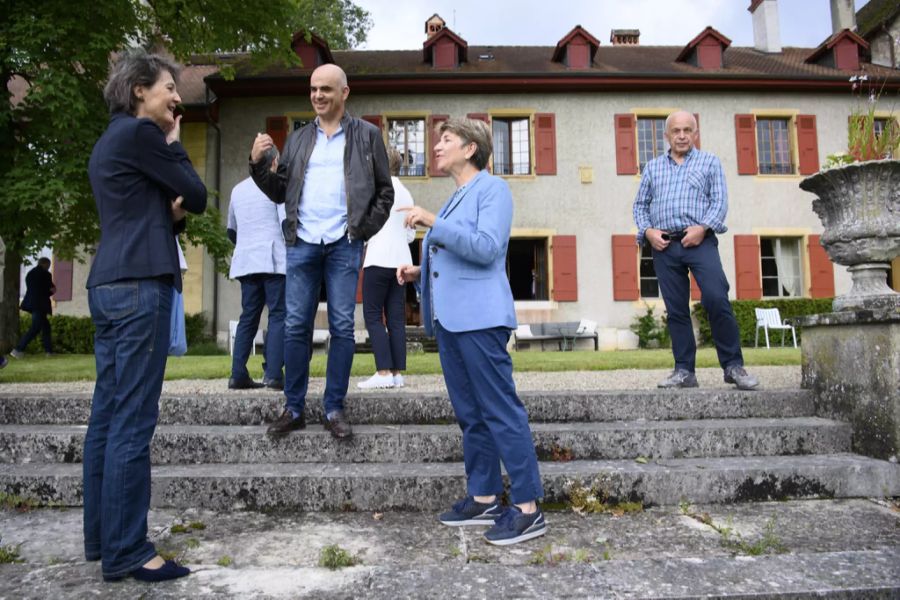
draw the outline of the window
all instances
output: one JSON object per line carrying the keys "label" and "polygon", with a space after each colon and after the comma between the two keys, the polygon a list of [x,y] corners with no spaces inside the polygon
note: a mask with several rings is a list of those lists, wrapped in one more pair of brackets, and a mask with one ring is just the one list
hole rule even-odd
{"label": "window", "polygon": [[655,271],[652,255],[652,250],[649,244],[644,243],[641,248],[639,271],[640,297],[645,298],[659,298],[660,296],[658,280]]}
{"label": "window", "polygon": [[549,300],[548,253],[547,238],[512,238],[509,242],[507,255],[506,268],[514,300],[526,301],[531,300]]}
{"label": "window", "polygon": [[530,138],[530,117],[506,118],[500,118],[492,117],[494,150],[493,155],[493,172],[498,175],[527,175],[531,173]]}
{"label": "window", "polygon": [[769,238],[761,237],[760,242],[760,250],[762,293],[763,297],[802,297],[802,280],[800,242],[800,238]]}
{"label": "window", "polygon": [[400,176],[425,176],[426,128],[424,118],[415,118],[411,119],[388,119],[388,144],[399,152],[401,159]]}
{"label": "window", "polygon": [[295,131],[314,121],[316,116],[312,113],[300,114],[295,113],[294,115],[289,115],[290,129],[291,132]]}
{"label": "window", "polygon": [[637,123],[639,168],[641,172],[646,164],[651,160],[667,151],[667,143],[664,136],[665,126],[665,117],[650,117],[646,118],[638,117]]}
{"label": "window", "polygon": [[791,158],[789,127],[790,119],[767,119],[759,118],[757,122],[757,138],[760,174],[792,174],[794,170]]}

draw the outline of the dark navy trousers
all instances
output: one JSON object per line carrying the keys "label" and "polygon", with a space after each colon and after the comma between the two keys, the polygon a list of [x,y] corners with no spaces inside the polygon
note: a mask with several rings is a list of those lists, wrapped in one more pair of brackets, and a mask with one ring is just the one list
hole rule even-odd
{"label": "dark navy trousers", "polygon": [[501,495],[504,489],[500,465],[501,459],[510,478],[510,497],[513,503],[519,504],[543,498],[543,491],[534,444],[528,421],[527,411],[517,395],[512,375],[512,361],[506,349],[510,334],[509,330],[501,327],[465,332],[451,332],[434,323],[442,368],[451,403],[463,435],[463,449],[468,494],[474,496]]}
{"label": "dark navy trousers", "polygon": [[661,293],[666,307],[668,327],[671,337],[676,369],[695,371],[696,346],[690,314],[690,287],[689,272],[693,274],[702,293],[701,302],[707,313],[720,365],[724,368],[743,365],[739,329],[728,297],[729,285],[721,265],[718,249],[718,238],[714,235],[709,235],[697,246],[689,248],[683,247],[680,240],[671,242],[663,252],[653,251],[653,262]]}

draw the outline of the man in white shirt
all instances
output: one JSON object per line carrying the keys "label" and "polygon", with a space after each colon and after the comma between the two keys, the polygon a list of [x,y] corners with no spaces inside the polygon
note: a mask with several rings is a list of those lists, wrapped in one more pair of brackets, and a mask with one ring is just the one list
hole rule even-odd
{"label": "man in white shirt", "polygon": [[[257,187],[252,178],[248,177],[234,187],[230,199],[227,227],[228,236],[235,245],[229,275],[241,283],[242,310],[234,340],[231,377],[228,383],[229,389],[252,389],[265,386],[271,389],[282,390],[284,386],[283,368],[284,362],[285,300],[285,276],[286,250],[282,232],[283,210],[275,204]],[[264,305],[268,307],[268,325],[265,345],[264,379],[262,383],[255,382],[250,376],[246,366],[258,328]],[[272,169],[277,168],[278,150],[272,147],[266,158],[271,161]]]}

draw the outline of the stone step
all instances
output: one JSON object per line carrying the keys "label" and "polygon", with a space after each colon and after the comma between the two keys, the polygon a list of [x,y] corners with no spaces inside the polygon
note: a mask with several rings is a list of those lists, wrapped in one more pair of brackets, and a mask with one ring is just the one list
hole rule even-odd
{"label": "stone step", "polygon": [[[815,415],[813,396],[808,390],[778,389],[750,392],[725,389],[703,389],[699,390],[677,390],[566,392],[522,392],[520,396],[533,422],[648,420],[801,417]],[[159,424],[212,425],[257,425],[273,421],[282,411],[283,395],[272,392],[224,392],[220,394],[163,395],[160,401]],[[364,394],[355,393],[348,395],[346,406],[351,422],[362,424],[448,423],[456,421],[447,394],[419,393],[412,391],[383,390]],[[90,394],[25,395],[0,393],[0,424],[86,424],[90,413]],[[318,423],[322,417],[321,397],[311,397],[307,403],[307,420]]]}
{"label": "stone step", "polygon": [[[838,498],[900,496],[900,465],[850,454],[651,460],[644,464],[632,460],[543,463],[541,467],[546,503],[566,502],[574,485],[593,490],[593,494],[610,502],[626,500],[652,505],[671,505],[683,502],[702,503],[727,503],[794,498]],[[393,463],[371,464],[298,463],[246,464],[166,465],[153,467],[152,506],[178,508],[326,511],[343,510],[439,510],[465,492],[464,470],[461,463]],[[44,504],[78,506],[82,501],[82,468],[80,464],[0,464],[0,492],[32,498]]]}
{"label": "stone step", "polygon": [[[533,432],[538,459],[550,461],[639,458],[685,458],[835,453],[850,451],[852,431],[846,423],[811,417],[787,419],[716,419],[673,421],[635,421],[604,423],[534,423]],[[278,439],[267,437],[265,426],[158,426],[151,447],[152,464],[255,463],[280,462],[338,463],[449,462],[462,460],[461,434],[458,425],[358,425],[352,440],[336,442],[320,424]],[[0,463],[81,462],[86,425],[0,425]]]}

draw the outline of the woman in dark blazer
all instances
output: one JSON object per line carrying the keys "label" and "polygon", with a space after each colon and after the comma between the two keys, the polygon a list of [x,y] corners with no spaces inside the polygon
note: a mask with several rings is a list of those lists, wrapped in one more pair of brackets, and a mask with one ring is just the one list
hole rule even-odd
{"label": "woman in dark blazer", "polygon": [[101,238],[87,282],[89,306],[95,329],[96,382],[84,451],[84,531],[86,560],[101,560],[104,580],[117,580],[127,576],[146,581],[160,581],[187,575],[190,571],[172,561],[164,561],[147,538],[147,515],[150,499],[150,442],[157,424],[159,400],[169,345],[171,309],[174,289],[181,291],[182,282],[174,233],[183,231],[185,211],[200,213],[205,211],[207,192],[179,141],[181,119],[174,114],[180,101],[175,80],[180,68],[163,57],[134,51],[124,55],[115,66],[103,93],[111,111],[110,124],[93,149],[88,170],[100,220]]}
{"label": "woman in dark blazer", "polygon": [[[427,332],[436,336],[446,386],[462,433],[468,495],[438,518],[448,526],[491,525],[484,538],[490,543],[503,546],[542,536],[546,531],[545,519],[536,501],[544,495],[526,409],[517,396],[512,375],[512,362],[506,348],[512,330],[516,328],[514,305],[505,266],[512,219],[512,197],[506,181],[485,171],[492,150],[491,133],[485,122],[468,119],[450,119],[440,127],[440,139],[434,148],[437,167],[454,178],[457,189],[436,216],[421,207],[405,208],[407,226],[421,225],[430,229],[423,240],[422,267],[403,265],[396,270],[399,283],[421,280],[423,321]],[[502,509],[498,501],[503,489],[500,464],[502,460],[510,479],[510,495],[513,505]]]}

